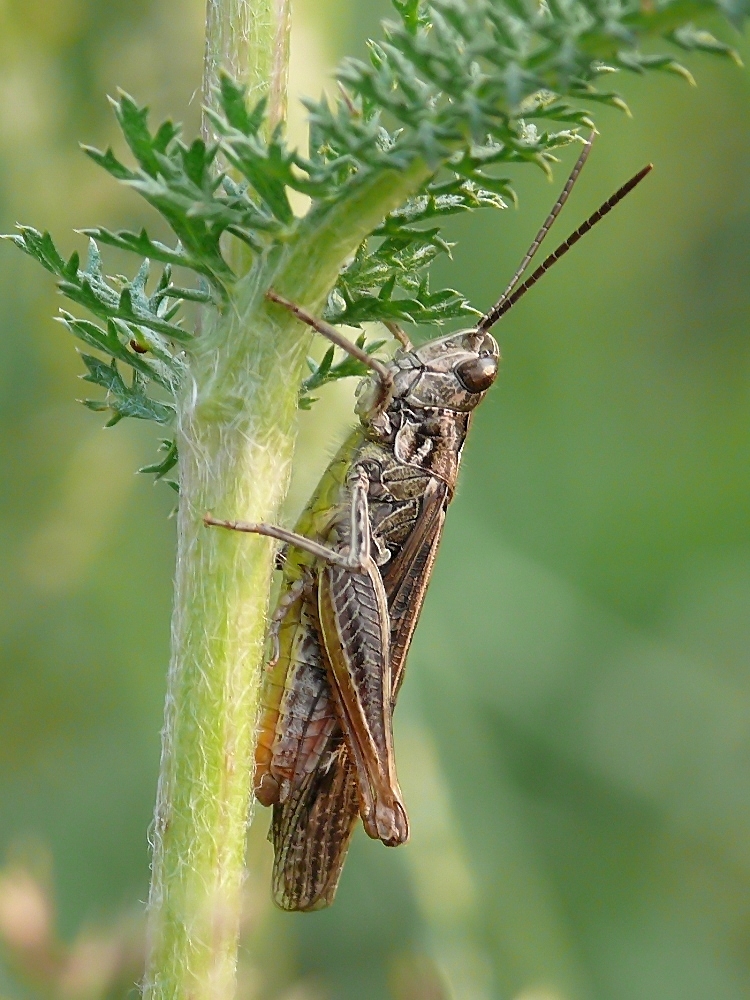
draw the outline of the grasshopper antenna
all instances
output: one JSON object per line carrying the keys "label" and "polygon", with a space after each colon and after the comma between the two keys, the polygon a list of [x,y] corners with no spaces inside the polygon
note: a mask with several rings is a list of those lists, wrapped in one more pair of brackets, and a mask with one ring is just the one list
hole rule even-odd
{"label": "grasshopper antenna", "polygon": [[606,215],[628,194],[642,181],[653,168],[653,164],[649,164],[644,167],[620,188],[604,203],[551,254],[540,265],[525,282],[509,294],[506,292],[492,309],[482,317],[477,325],[477,333],[483,333],[487,331],[520,300],[523,295],[533,286],[552,265],[564,256],[578,240]]}
{"label": "grasshopper antenna", "polygon": [[536,235],[522,261],[502,295],[493,309],[499,309],[514,290],[527,267],[545,238],[567,200],[589,155],[596,133],[592,131],[582,150],[564,187],[547,218]]}

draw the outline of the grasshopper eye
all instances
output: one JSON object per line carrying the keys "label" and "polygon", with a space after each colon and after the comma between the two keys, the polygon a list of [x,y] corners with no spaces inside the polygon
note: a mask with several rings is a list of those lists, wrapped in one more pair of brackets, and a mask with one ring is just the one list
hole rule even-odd
{"label": "grasshopper eye", "polygon": [[455,373],[459,381],[466,390],[472,393],[480,393],[486,391],[493,383],[497,375],[498,366],[496,357],[489,355],[470,358],[456,366]]}

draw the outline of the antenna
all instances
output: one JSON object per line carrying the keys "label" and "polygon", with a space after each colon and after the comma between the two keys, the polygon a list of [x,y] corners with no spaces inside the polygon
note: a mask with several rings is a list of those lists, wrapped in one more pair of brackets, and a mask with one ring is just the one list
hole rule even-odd
{"label": "antenna", "polygon": [[[543,241],[568,198],[575,183],[589,155],[596,133],[592,130],[561,193],[544,223],[536,235],[522,261],[502,295],[494,307],[492,312],[500,308],[513,291],[521,277]],[[482,326],[483,320],[478,325]]]}
{"label": "antenna", "polygon": [[564,256],[578,240],[606,215],[628,194],[642,181],[653,168],[653,164],[649,164],[644,167],[620,188],[604,203],[553,252],[543,262],[522,285],[509,295],[506,293],[490,311],[482,317],[477,326],[477,332],[486,332],[532,287],[553,264]]}

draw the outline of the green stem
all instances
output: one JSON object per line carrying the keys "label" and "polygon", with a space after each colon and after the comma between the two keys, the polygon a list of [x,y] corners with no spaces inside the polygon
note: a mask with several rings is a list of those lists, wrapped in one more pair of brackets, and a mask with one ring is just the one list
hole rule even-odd
{"label": "green stem", "polygon": [[[203,104],[207,107],[215,107],[215,95],[221,70],[228,72],[235,81],[246,83],[248,90],[248,99],[252,105],[264,95],[269,97],[269,120],[272,127],[285,118],[289,56],[289,42],[291,22],[291,0],[207,0],[203,85]],[[208,138],[208,123],[204,118],[204,132]]]}
{"label": "green stem", "polygon": [[[143,994],[151,1000],[230,1000],[234,995],[247,819],[250,801],[254,729],[266,612],[272,572],[272,549],[265,542],[248,546],[232,534],[202,527],[202,514],[210,509],[260,520],[274,517],[286,491],[293,448],[297,390],[290,372],[300,372],[305,342],[290,317],[253,316],[252,292],[245,308],[238,311],[236,301],[224,317],[204,309],[199,340],[178,408],[178,444],[180,455],[180,494],[171,663],[168,678],[161,764],[154,826],[147,957]],[[211,104],[219,70],[225,67],[256,96],[269,91],[279,118],[283,114],[289,22],[286,0],[208,0],[204,97]]]}
{"label": "green stem", "polygon": [[[180,456],[180,492],[175,600],[161,768],[153,836],[152,884],[149,902],[149,946],[145,992],[150,1000],[232,1000],[234,985],[257,707],[267,608],[273,569],[273,544],[203,525],[203,514],[254,521],[275,521],[287,489],[295,436],[298,391],[310,335],[288,312],[264,299],[265,291],[272,286],[312,309],[319,311],[344,262],[386,214],[414,192],[430,170],[418,161],[409,168],[365,177],[346,201],[302,220],[285,249],[262,260],[236,285],[229,308],[222,314],[206,310],[178,407],[178,445]],[[227,11],[245,18],[248,9],[237,0],[226,0]],[[226,31],[211,42],[210,51],[225,44]],[[276,12],[286,11],[286,0],[277,0]],[[210,0],[209,23],[218,16]]]}
{"label": "green stem", "polygon": [[[155,824],[147,993],[149,997],[200,1000],[233,997],[256,714],[266,614],[273,564],[271,544],[202,525],[205,511],[255,520],[273,519],[286,492],[293,447],[297,389],[290,372],[300,373],[305,343],[291,319],[283,315],[275,321],[256,312],[252,337],[239,319],[218,321],[215,329],[203,328],[206,350],[193,358],[190,383],[179,404],[180,495],[172,661],[169,674],[162,760]],[[221,366],[215,365],[217,339],[222,343]]]}
{"label": "green stem", "polygon": [[169,675],[161,770],[155,822],[146,992],[150,1000],[200,1000],[233,996],[254,735],[265,624],[273,565],[271,542],[202,526],[203,513],[254,521],[274,521],[287,490],[295,435],[298,390],[310,335],[289,313],[263,298],[268,287],[277,287],[318,310],[347,257],[388,212],[411,194],[430,171],[420,162],[403,172],[390,171],[362,184],[346,203],[317,219],[304,220],[283,256],[263,261],[237,285],[232,307],[223,315],[206,316],[179,406],[180,497],[172,660]]}
{"label": "green stem", "polygon": [[349,197],[336,203],[333,207],[312,213],[302,221],[289,255],[275,279],[275,289],[294,301],[315,311],[322,305],[335,282],[342,266],[361,243],[382,221],[385,216],[415,193],[433,171],[422,160],[418,159],[402,171],[376,171],[363,179]]}

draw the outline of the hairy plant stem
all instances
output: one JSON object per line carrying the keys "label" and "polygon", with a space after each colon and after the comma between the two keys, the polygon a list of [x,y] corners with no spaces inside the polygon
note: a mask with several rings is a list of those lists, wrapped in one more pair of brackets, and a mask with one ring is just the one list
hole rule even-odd
{"label": "hairy plant stem", "polygon": [[311,333],[288,312],[264,298],[270,286],[314,311],[319,311],[344,262],[386,214],[412,194],[431,171],[419,160],[403,172],[389,171],[364,179],[344,202],[303,219],[285,248],[258,262],[236,285],[229,308],[223,313],[205,311],[201,332],[189,360],[189,374],[178,405],[178,445],[180,456],[180,491],[175,599],[161,769],[154,829],[148,960],[145,991],[150,1000],[232,1000],[238,941],[247,818],[250,804],[254,735],[267,608],[273,569],[273,545],[268,541],[203,526],[203,513],[254,521],[274,521],[287,490],[296,429],[297,395]]}
{"label": "hairy plant stem", "polygon": [[[249,103],[254,104],[261,96],[267,96],[269,101],[269,122],[271,129],[286,116],[287,89],[291,16],[291,0],[207,0],[206,17],[206,36],[202,95],[204,107],[215,106],[215,94],[220,71],[227,71],[235,81],[247,84]],[[208,138],[208,121],[204,119],[204,137]]]}
{"label": "hairy plant stem", "polygon": [[259,678],[273,551],[269,544],[204,527],[201,516],[208,510],[257,519],[273,517],[285,493],[292,453],[296,392],[287,373],[300,369],[305,345],[285,316],[279,325],[254,316],[252,337],[237,315],[226,330],[222,319],[213,331],[206,323],[202,336],[208,341],[221,334],[223,359],[219,366],[208,350],[193,358],[190,382],[179,403],[180,495],[171,664],[168,683],[161,771],[154,831],[153,877],[150,899],[150,961],[146,992],[153,998],[228,1000],[233,996]]}
{"label": "hairy plant stem", "polygon": [[[152,838],[153,852],[144,994],[150,1000],[231,1000],[234,994],[259,675],[272,564],[271,546],[241,546],[230,534],[203,528],[202,515],[208,509],[231,510],[261,519],[275,513],[286,491],[292,452],[297,393],[288,373],[302,365],[303,342],[288,316],[279,324],[255,316],[247,290],[230,303],[226,316],[204,309],[198,343],[178,409],[178,431],[180,494],[171,659],[167,688],[160,774]],[[214,106],[218,74],[223,68],[247,85],[251,100],[268,93],[275,122],[284,116],[289,47],[289,0],[207,0],[203,105]]]}

